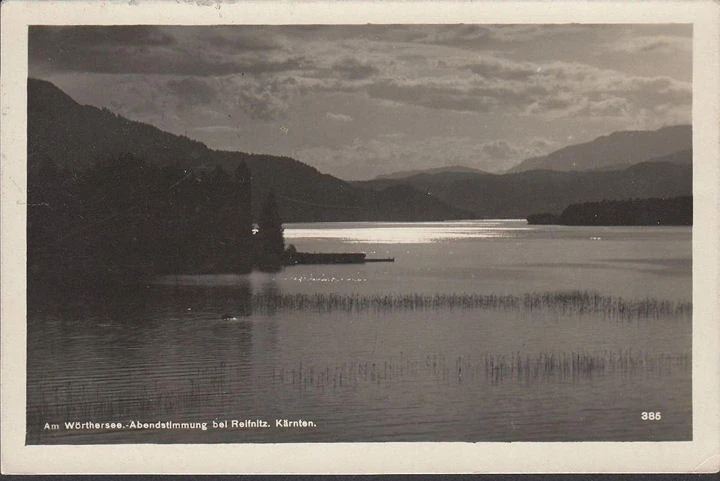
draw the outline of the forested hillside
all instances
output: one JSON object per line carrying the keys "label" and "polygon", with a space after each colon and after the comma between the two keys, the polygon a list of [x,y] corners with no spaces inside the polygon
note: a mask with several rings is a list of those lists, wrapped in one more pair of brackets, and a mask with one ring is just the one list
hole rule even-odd
{"label": "forested hillside", "polygon": [[[147,124],[126,119],[108,110],[79,104],[51,83],[42,80],[28,79],[28,169],[32,174],[44,162],[54,162],[58,167],[77,172],[101,162],[129,153],[153,166],[162,167],[172,166],[191,170],[196,173],[213,171],[218,166],[231,173],[243,162],[251,172],[254,193],[261,199],[272,190],[276,193],[281,216],[284,222],[303,221],[388,220],[437,220],[467,218],[471,213],[447,205],[433,197],[425,198],[424,209],[418,209],[405,198],[389,195],[378,195],[375,191],[359,188],[291,158],[268,155],[213,150],[201,143],[185,137],[168,133]],[[254,201],[252,207],[255,219],[260,213],[260,201]],[[415,198],[417,193],[407,192]],[[392,202],[381,206],[381,202]]]}

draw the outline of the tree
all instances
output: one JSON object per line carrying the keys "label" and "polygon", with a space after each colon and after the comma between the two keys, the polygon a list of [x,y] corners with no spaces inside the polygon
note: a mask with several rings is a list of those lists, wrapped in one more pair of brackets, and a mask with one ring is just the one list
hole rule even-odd
{"label": "tree", "polygon": [[241,161],[235,170],[234,179],[234,202],[236,209],[232,217],[232,227],[235,237],[234,248],[236,255],[236,270],[239,272],[250,272],[253,266],[252,205],[252,190],[251,173],[244,161]]}
{"label": "tree", "polygon": [[290,264],[291,265],[295,263],[296,261],[297,250],[295,246],[291,243],[286,249],[284,253],[283,259],[283,263],[286,265]]}
{"label": "tree", "polygon": [[270,191],[263,204],[260,217],[258,221],[258,230],[257,234],[259,254],[259,267],[263,270],[276,270],[280,268],[282,264],[282,258],[284,251],[284,241],[282,224],[274,192]]}

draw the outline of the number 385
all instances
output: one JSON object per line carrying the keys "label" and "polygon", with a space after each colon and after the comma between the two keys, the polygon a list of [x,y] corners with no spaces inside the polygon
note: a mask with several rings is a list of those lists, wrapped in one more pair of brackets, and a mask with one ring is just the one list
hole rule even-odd
{"label": "number 385", "polygon": [[641,415],[641,419],[644,420],[649,420],[654,421],[661,420],[661,412],[642,412]]}

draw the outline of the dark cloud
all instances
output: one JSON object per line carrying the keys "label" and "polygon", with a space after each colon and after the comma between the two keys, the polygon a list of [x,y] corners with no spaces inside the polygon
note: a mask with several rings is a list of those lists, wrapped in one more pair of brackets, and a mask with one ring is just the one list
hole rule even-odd
{"label": "dark cloud", "polygon": [[166,32],[154,26],[134,25],[136,26],[71,26],[67,27],[57,26],[29,26],[29,48],[40,54],[41,49],[49,45],[60,44],[65,48],[72,49],[79,47],[96,46],[126,46],[130,45],[141,46],[155,46],[160,45],[165,46],[177,44],[175,38]]}
{"label": "dark cloud", "polygon": [[[211,36],[204,41],[211,43],[196,44],[192,42],[179,43],[175,37],[156,27],[113,26],[109,27],[32,27],[29,36],[29,49],[31,76],[34,71],[99,73],[114,74],[142,74],[216,76],[235,74],[259,75],[282,72],[303,68],[309,62],[305,58],[288,56],[269,59],[266,55],[253,54],[241,56],[227,54],[221,50],[207,47],[213,42],[222,43],[223,36]],[[250,42],[236,37],[233,53],[239,53],[238,45],[245,45],[248,51],[267,49],[270,43],[259,41]]]}
{"label": "dark cloud", "polygon": [[265,35],[260,31],[255,31],[255,29],[241,30],[231,27],[218,27],[212,30],[204,30],[198,35],[198,39],[203,42],[207,43],[209,48],[219,49],[234,53],[259,51],[264,52],[281,49],[282,45],[273,36]]}
{"label": "dark cloud", "polygon": [[379,70],[375,67],[367,63],[364,63],[352,57],[346,57],[332,64],[332,71],[336,73],[338,77],[350,80],[362,80],[373,76],[379,73]]}
{"label": "dark cloud", "polygon": [[377,80],[366,86],[366,92],[372,97],[426,108],[484,113],[550,115],[579,114],[620,117],[646,112],[667,112],[674,109],[684,109],[689,112],[691,101],[691,85],[668,77],[634,77],[615,71],[598,69],[590,66],[573,63],[554,63],[547,65],[513,61],[489,57],[472,63],[457,65],[458,69],[476,73],[477,77],[464,78],[460,76],[441,80],[430,78],[405,79],[401,78]]}
{"label": "dark cloud", "polygon": [[[519,45],[535,44],[548,41],[564,43],[579,42],[584,45],[605,42],[609,39],[615,39],[629,32],[636,36],[640,30],[652,36],[655,31],[666,32],[668,26],[660,25],[658,29],[648,25],[581,24],[505,24],[501,25],[463,26],[465,28],[447,28],[437,31],[433,36],[429,36],[426,40],[448,45],[469,48],[481,46],[488,48],[513,48]],[[688,34],[688,29],[681,26],[674,31],[679,35],[683,36]]]}
{"label": "dark cloud", "polygon": [[577,35],[587,37],[595,29],[600,30],[605,26],[593,25],[510,25],[437,25],[424,37],[417,40],[423,43],[444,45],[469,49],[507,48],[519,43],[531,43],[538,38],[546,39],[550,37],[570,39]]}
{"label": "dark cloud", "polygon": [[299,25],[283,26],[283,32],[289,37],[306,41],[325,41],[332,42],[364,40],[400,43],[414,42],[424,40],[438,26],[428,25],[408,25],[398,24],[388,25],[366,24],[364,25]]}
{"label": "dark cloud", "polygon": [[492,34],[490,29],[486,26],[474,25],[440,25],[435,27],[422,38],[415,39],[422,43],[458,46],[466,46],[479,47],[486,43],[490,39]]}
{"label": "dark cloud", "polygon": [[[291,101],[298,95],[297,82],[293,77],[274,76],[259,78],[248,76],[237,76],[214,78],[190,76],[173,78],[124,75],[113,78],[103,77],[86,89],[86,93],[95,97],[111,96],[112,100],[106,102],[113,110],[132,118],[145,121],[160,119],[171,122],[183,121],[183,128],[195,124],[193,128],[202,132],[202,122],[212,122],[212,126],[224,125],[230,118],[241,114],[254,121],[274,121],[285,117]],[[236,129],[237,123],[233,119],[232,126]]]}
{"label": "dark cloud", "polygon": [[166,88],[181,101],[184,106],[207,105],[211,104],[217,97],[216,91],[204,81],[193,77],[180,80],[171,80],[166,83]]}
{"label": "dark cloud", "polygon": [[495,96],[487,95],[479,90],[465,90],[457,88],[424,84],[416,84],[404,85],[394,81],[387,80],[374,83],[367,88],[367,92],[371,97],[403,103],[417,105],[429,108],[462,111],[487,112],[499,103]]}
{"label": "dark cloud", "polygon": [[516,82],[457,82],[453,83],[413,82],[405,82],[387,79],[374,82],[367,87],[366,91],[371,97],[430,108],[468,112],[491,112],[516,113],[524,111],[527,107],[540,100],[554,94],[556,88],[538,83],[534,84],[527,84]]}
{"label": "dark cloud", "polygon": [[180,52],[171,52],[151,50],[144,47],[123,47],[110,50],[96,48],[75,54],[62,47],[45,49],[44,62],[52,71],[66,71],[90,73],[125,74],[191,75],[196,76],[218,76],[235,74],[259,75],[301,69],[304,59],[292,58],[277,61],[261,60],[234,61],[208,55],[204,57]]}
{"label": "dark cloud", "polygon": [[[177,131],[191,128],[228,146],[236,146],[238,131],[254,150],[288,154],[295,150],[307,152],[308,160],[327,159],[328,165],[354,165],[359,175],[392,156],[396,163],[425,162],[428,167],[450,157],[454,163],[498,169],[526,156],[547,153],[548,145],[530,143],[532,138],[547,137],[558,147],[558,135],[583,137],[609,130],[690,120],[692,27],[660,25],[361,25],[227,26],[160,26],[30,27],[29,74],[60,83],[81,101],[112,107],[125,115]],[[414,125],[412,137],[370,142],[382,130],[400,121]],[[295,134],[278,137],[278,119]],[[337,145],[356,137],[352,148],[342,149]],[[334,145],[326,150],[308,151],[308,146],[320,148],[324,143]],[[317,134],[326,127],[339,135]],[[478,135],[467,130],[471,123]]]}
{"label": "dark cloud", "polygon": [[525,81],[537,74],[536,67],[529,64],[513,63],[504,62],[495,59],[491,60],[483,60],[477,63],[470,64],[464,67],[472,72],[487,78],[521,81]]}

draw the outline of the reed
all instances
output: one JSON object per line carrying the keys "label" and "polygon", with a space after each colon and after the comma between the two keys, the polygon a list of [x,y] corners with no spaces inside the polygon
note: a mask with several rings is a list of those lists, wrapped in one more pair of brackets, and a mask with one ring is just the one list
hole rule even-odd
{"label": "reed", "polygon": [[[616,351],[555,351],[494,353],[488,352],[462,356],[432,353],[363,359],[341,359],[328,363],[315,363],[311,358],[288,365],[276,365],[259,386],[282,393],[291,390],[323,392],[366,385],[409,381],[452,383],[484,386],[505,383],[526,383],[589,379],[595,376],[667,375],[677,371],[690,372],[691,354],[657,354],[627,349]],[[220,362],[182,372],[167,379],[139,379],[133,376],[105,381],[62,381],[37,371],[28,371],[28,427],[61,420],[116,420],[164,418],[170,413],[215,411],[222,414],[238,404],[238,382],[247,382],[249,375],[233,363]],[[468,294],[335,294],[331,293],[299,294],[260,293],[252,296],[252,312],[260,313],[288,310],[306,310],[318,312],[369,312],[467,310],[481,309],[518,312],[531,315],[549,313],[577,316],[588,315],[622,321],[662,318],[691,319],[693,305],[654,299],[631,300],[584,291],[564,291],[548,293],[531,293],[520,296]]]}
{"label": "reed", "polygon": [[[482,388],[506,383],[523,384],[586,381],[596,377],[632,378],[636,376],[668,376],[674,374],[688,375],[691,369],[690,354],[658,353],[627,349],[612,351],[555,351],[498,353],[484,352],[467,355],[452,355],[433,353],[357,359],[342,359],[334,363],[317,363],[307,359],[292,364],[278,365],[262,381],[262,389],[272,390],[277,395],[298,395],[293,393],[331,393],[335,391],[360,389],[366,386],[405,383],[420,386],[427,383],[438,383],[459,388]],[[213,367],[193,369],[170,386],[159,381],[132,384],[132,388],[107,389],[108,385],[79,385],[70,381],[58,382],[51,379],[33,380],[35,387],[28,392],[28,425],[36,429],[45,422],[97,420],[116,421],[166,419],[180,413],[216,412],[220,415],[241,406],[243,401],[237,394],[238,383],[249,382],[239,366],[221,363]]]}
{"label": "reed", "polygon": [[91,384],[81,384],[71,381],[58,382],[54,379],[37,376],[27,384],[38,388],[28,388],[28,424],[42,422],[46,420],[80,421],[91,420],[122,421],[137,419],[165,418],[167,413],[182,411],[202,412],[204,408],[216,405],[220,413],[224,406],[231,406],[233,399],[232,388],[235,368],[222,361],[210,367],[193,368],[181,377],[174,377],[171,383],[156,380],[143,382],[137,378],[120,381],[114,386],[103,383],[99,386]]}
{"label": "reed", "polygon": [[590,379],[595,376],[665,376],[679,372],[689,373],[691,366],[691,356],[686,354],[653,354],[643,351],[626,349],[617,351],[587,352],[583,351],[522,353],[484,353],[472,356],[448,356],[441,354],[428,354],[421,358],[398,357],[375,360],[348,360],[340,364],[320,366],[307,363],[289,366],[277,366],[273,374],[273,383],[303,389],[335,389],[361,385],[400,382],[406,380],[435,381],[450,384],[472,383],[483,385],[507,382],[518,383],[559,382],[570,380]]}
{"label": "reed", "polygon": [[533,312],[557,312],[569,315],[598,314],[606,318],[621,320],[647,319],[664,317],[689,318],[692,313],[692,304],[688,302],[674,302],[649,298],[635,300],[611,296],[603,296],[596,293],[584,291],[563,291],[548,293],[529,293],[522,296],[507,295],[457,294],[345,294],[325,293],[303,294],[255,294],[252,298],[252,313],[271,313],[284,310],[309,310],[319,312],[342,312],[385,311],[414,310],[421,311],[467,309],[480,309]]}

